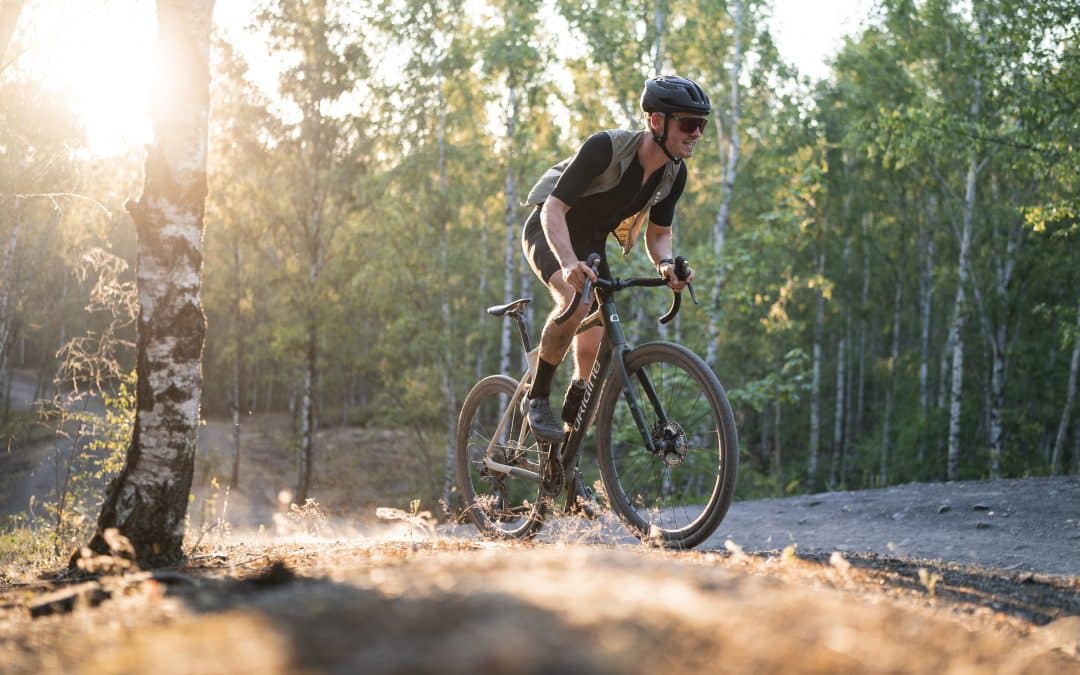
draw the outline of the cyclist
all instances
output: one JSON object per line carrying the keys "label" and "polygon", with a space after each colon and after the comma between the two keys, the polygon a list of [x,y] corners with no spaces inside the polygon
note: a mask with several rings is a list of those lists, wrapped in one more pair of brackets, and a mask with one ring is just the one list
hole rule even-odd
{"label": "cyclist", "polygon": [[601,131],[589,137],[574,156],[550,168],[529,193],[526,202],[534,207],[523,228],[522,249],[533,270],[548,287],[556,306],[543,327],[535,376],[522,407],[536,438],[556,444],[563,439],[564,427],[554,416],[549,401],[553,373],[573,341],[575,372],[565,399],[561,417],[568,422],[573,422],[604,331],[598,325],[575,336],[577,328],[592,309],[583,301],[568,321],[558,326],[552,320],[572,303],[575,293],[582,291],[585,278],[596,281],[593,271],[582,261],[592,252],[601,254],[600,275],[610,277],[604,242],[613,233],[627,255],[644,225],[647,255],[670,287],[679,292],[694,277],[693,270],[685,281],[676,278],[672,256],[672,225],[675,205],[682,193],[688,176],[684,159],[691,157],[704,130],[711,107],[709,97],[695,81],[669,74],[647,80],[639,103],[646,116],[646,128],[638,131],[622,130]]}

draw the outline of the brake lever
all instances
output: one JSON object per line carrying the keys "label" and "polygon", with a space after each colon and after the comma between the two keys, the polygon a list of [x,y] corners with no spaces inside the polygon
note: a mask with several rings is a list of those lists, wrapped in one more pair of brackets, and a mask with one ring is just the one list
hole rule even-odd
{"label": "brake lever", "polygon": [[[676,276],[679,280],[684,280],[689,276],[690,270],[688,260],[682,256],[675,257],[674,269]],[[691,283],[687,283],[686,287],[689,291],[694,304],[699,304],[695,293]]]}
{"label": "brake lever", "polygon": [[[587,275],[583,285],[582,291],[575,293],[574,298],[568,307],[558,316],[553,319],[555,324],[560,325],[569,319],[583,299],[587,299],[590,295],[592,290],[592,283]],[[586,263],[592,270],[595,276],[598,272],[598,265],[601,259],[598,253],[592,253],[587,258]]]}

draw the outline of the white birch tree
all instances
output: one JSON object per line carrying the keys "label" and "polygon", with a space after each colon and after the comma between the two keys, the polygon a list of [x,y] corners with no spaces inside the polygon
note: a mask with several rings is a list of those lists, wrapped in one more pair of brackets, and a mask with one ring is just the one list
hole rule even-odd
{"label": "white birch tree", "polygon": [[202,388],[201,362],[206,326],[200,297],[201,281],[203,220],[207,187],[207,139],[210,77],[208,61],[213,0],[157,0],[159,32],[154,96],[151,111],[155,139],[148,149],[143,195],[127,204],[138,235],[137,266],[138,317],[136,414],[133,435],[122,471],[110,485],[89,548],[104,553],[110,549],[102,533],[114,527],[132,542],[137,560],[148,565],[170,562],[181,556],[186,511],[193,473]]}

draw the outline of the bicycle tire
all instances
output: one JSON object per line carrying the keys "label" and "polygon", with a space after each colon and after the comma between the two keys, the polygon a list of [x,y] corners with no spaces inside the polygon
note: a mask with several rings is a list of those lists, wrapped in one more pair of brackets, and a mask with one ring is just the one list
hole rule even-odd
{"label": "bicycle tire", "polygon": [[629,404],[623,402],[623,383],[617,370],[610,371],[598,404],[596,441],[602,481],[610,505],[630,531],[643,540],[670,548],[691,548],[706,540],[720,525],[734,497],[738,460],[738,438],[730,403],[716,375],[701,358],[687,348],[668,342],[650,342],[627,353],[625,361],[637,398],[654,438],[665,429],[637,374],[644,368],[656,391],[657,398],[675,426],[667,426],[686,455],[677,466],[668,466],[659,454],[649,453],[633,420]]}
{"label": "bicycle tire", "polygon": [[459,417],[456,435],[456,470],[458,483],[468,516],[482,534],[496,538],[521,539],[532,537],[542,524],[547,508],[547,499],[543,498],[540,484],[526,479],[489,471],[483,465],[485,452],[502,416],[502,405],[510,404],[513,408],[507,431],[494,450],[502,455],[494,458],[501,463],[537,470],[542,451],[513,399],[518,382],[504,375],[493,375],[484,378],[475,385],[466,397]]}

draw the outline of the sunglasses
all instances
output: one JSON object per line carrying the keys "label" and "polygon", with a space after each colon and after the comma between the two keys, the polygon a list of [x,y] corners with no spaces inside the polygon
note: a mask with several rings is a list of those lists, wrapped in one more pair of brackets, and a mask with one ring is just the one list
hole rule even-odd
{"label": "sunglasses", "polygon": [[676,122],[679,130],[684,133],[689,134],[695,131],[704,132],[707,125],[708,120],[700,117],[676,117],[672,116],[670,119]]}

